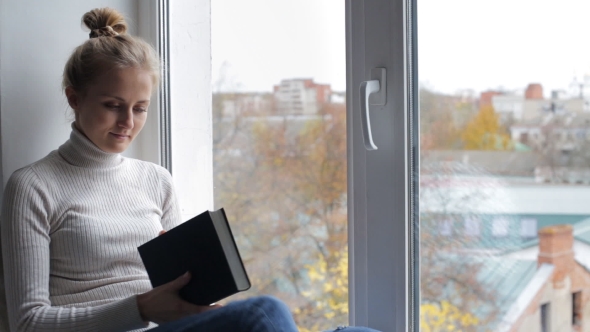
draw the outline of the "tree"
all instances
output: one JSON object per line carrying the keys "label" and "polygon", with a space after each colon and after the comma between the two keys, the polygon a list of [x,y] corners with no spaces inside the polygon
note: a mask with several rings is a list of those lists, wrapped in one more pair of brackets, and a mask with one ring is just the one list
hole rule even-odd
{"label": "tree", "polygon": [[424,332],[446,332],[465,331],[479,325],[479,319],[474,315],[468,312],[461,311],[461,310],[447,301],[442,301],[439,303],[425,303],[420,306],[420,330]]}
{"label": "tree", "polygon": [[421,151],[436,150],[447,150],[460,148],[461,142],[460,132],[459,128],[463,127],[467,119],[471,118],[475,111],[474,103],[472,98],[452,95],[447,95],[435,92],[425,87],[421,87],[420,92],[420,125]]}
{"label": "tree", "polygon": [[[235,233],[253,285],[252,290],[240,296],[255,294],[273,294],[285,300],[293,310],[313,307],[311,301],[304,294],[315,291],[305,267],[320,260],[332,267],[340,261],[333,255],[346,245],[346,114],[344,105],[326,104],[317,115],[310,117],[276,116],[272,109],[238,115],[238,120],[220,116],[214,126],[215,198],[217,207],[224,206]],[[331,326],[333,320],[315,315],[296,315],[298,325],[303,328],[310,327],[322,320],[326,327]]]}
{"label": "tree", "polygon": [[507,150],[511,149],[511,141],[505,129],[501,126],[498,114],[495,111],[492,105],[487,105],[482,107],[473,119],[469,122],[461,133],[461,137],[464,145],[464,149],[469,150]]}
{"label": "tree", "polygon": [[[478,321],[477,326],[461,326],[461,331],[479,331],[499,319],[499,312],[495,305],[497,293],[476,277],[482,269],[481,260],[476,256],[471,256],[465,252],[478,239],[464,235],[462,226],[463,216],[455,212],[464,210],[468,207],[486,203],[490,199],[483,186],[470,186],[461,181],[460,174],[471,176],[487,176],[484,171],[471,166],[467,169],[462,163],[442,162],[424,159],[421,167],[420,200],[421,211],[420,216],[420,287],[422,303],[442,307],[445,302],[459,312],[476,317]],[[476,314],[471,311],[475,308],[480,308],[485,305],[494,309]],[[449,223],[448,233],[441,232],[441,223]],[[447,331],[438,328],[431,331]],[[492,183],[492,188],[498,187]],[[453,328],[459,328],[456,323]]]}
{"label": "tree", "polygon": [[294,313],[295,317],[301,319],[300,317],[313,317],[313,323],[305,327],[300,327],[300,332],[308,332],[325,330],[336,325],[346,325],[349,313],[348,306],[348,248],[346,245],[343,249],[333,254],[332,259],[336,261],[336,264],[328,264],[324,257],[320,255],[315,263],[306,266],[310,280],[314,285],[311,290],[302,294],[310,301],[309,305],[297,309]]}
{"label": "tree", "polygon": [[[311,327],[300,327],[300,332],[308,332],[317,331],[329,328],[326,320],[346,321],[348,314],[348,250],[346,246],[335,256],[340,260],[339,264],[329,267],[321,258],[315,264],[307,266],[311,280],[323,288],[323,292],[307,292],[303,294],[311,300],[314,306],[304,309],[300,308],[295,312],[295,316],[308,315],[319,317]],[[460,308],[449,301],[444,299],[436,302],[428,301],[420,304],[420,331],[428,332],[474,331],[481,327],[482,322],[472,311],[475,307]]]}

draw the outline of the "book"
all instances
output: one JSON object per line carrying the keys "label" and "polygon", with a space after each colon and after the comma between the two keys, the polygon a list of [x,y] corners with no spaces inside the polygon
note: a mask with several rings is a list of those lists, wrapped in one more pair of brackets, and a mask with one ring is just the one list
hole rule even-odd
{"label": "book", "polygon": [[251,285],[232,233],[224,208],[214,211],[206,211],[138,247],[139,253],[149,276],[152,286],[156,287],[174,280],[188,271],[192,274],[190,282],[180,290],[179,295],[188,302],[199,305],[209,305],[236,293],[249,289]]}

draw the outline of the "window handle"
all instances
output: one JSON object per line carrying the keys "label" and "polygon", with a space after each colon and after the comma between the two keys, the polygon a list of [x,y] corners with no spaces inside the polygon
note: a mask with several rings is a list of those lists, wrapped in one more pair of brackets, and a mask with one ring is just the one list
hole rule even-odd
{"label": "window handle", "polygon": [[375,68],[371,70],[371,80],[362,82],[360,86],[361,112],[361,118],[364,141],[365,146],[367,150],[377,150],[378,148],[374,143],[372,137],[371,125],[369,113],[369,105],[385,105],[386,101],[386,68]]}

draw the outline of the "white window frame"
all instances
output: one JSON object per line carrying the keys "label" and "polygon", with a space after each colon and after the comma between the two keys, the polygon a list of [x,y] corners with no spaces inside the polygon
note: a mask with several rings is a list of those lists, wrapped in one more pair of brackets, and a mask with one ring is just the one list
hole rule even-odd
{"label": "white window frame", "polygon": [[[352,324],[368,326],[385,331],[419,331],[419,282],[418,221],[418,173],[419,166],[418,111],[416,37],[416,0],[346,0],[347,46],[347,90],[349,233],[349,259],[350,281],[349,285],[350,319]],[[379,150],[367,151],[362,140],[359,85],[370,78],[371,68],[385,67],[387,71],[387,102],[385,106],[372,107],[370,113],[373,138]]]}
{"label": "white window frame", "polygon": [[[351,325],[367,326],[384,331],[418,331],[419,308],[418,273],[417,218],[418,176],[418,160],[417,83],[415,43],[408,46],[415,37],[416,0],[346,0],[347,103],[349,247],[349,300]],[[170,116],[169,133],[170,165],[183,214],[187,218],[213,206],[212,131],[211,98],[211,0],[158,0],[168,4],[169,53],[169,96]],[[380,150],[366,151],[361,140],[359,87],[361,82],[370,79],[371,68],[387,67],[387,105],[371,109],[373,136]]]}
{"label": "white window frame", "polygon": [[[135,143],[138,154],[135,157],[158,164],[162,164],[160,143],[162,139],[161,130],[160,132],[161,124],[159,117],[163,109],[161,106],[161,92],[159,93],[154,93],[147,116],[147,120],[142,130],[140,137]],[[141,0],[137,2],[137,35],[155,47],[159,44],[160,39],[158,34],[159,30],[159,22],[158,0]]]}
{"label": "white window frame", "polygon": [[[167,166],[172,173],[183,219],[186,220],[204,211],[213,209],[213,161],[212,116],[211,59],[211,9],[210,0],[159,0],[168,11],[169,60],[163,64],[169,68],[169,105],[170,109],[169,126],[169,157],[171,163]],[[160,129],[164,132],[168,129],[164,126]],[[162,151],[163,159],[167,153]]]}

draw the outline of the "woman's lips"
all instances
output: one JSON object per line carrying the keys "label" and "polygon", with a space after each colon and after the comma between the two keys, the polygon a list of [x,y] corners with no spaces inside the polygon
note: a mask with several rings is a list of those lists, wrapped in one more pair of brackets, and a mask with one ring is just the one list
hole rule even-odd
{"label": "woman's lips", "polygon": [[119,134],[113,133],[109,133],[112,135],[117,139],[122,140],[123,140],[129,137],[128,135]]}

